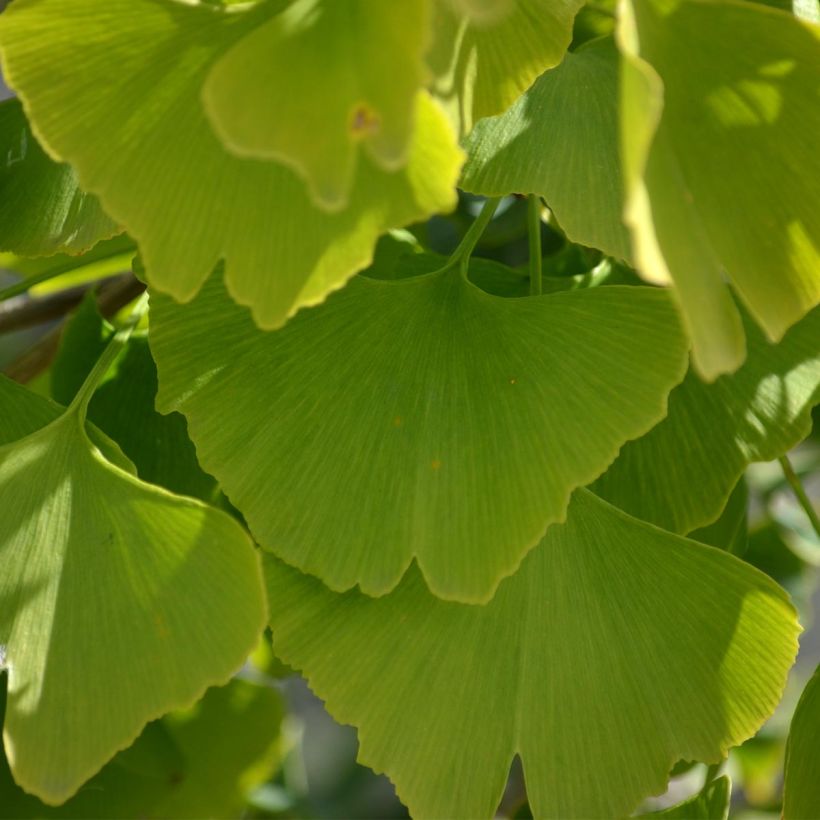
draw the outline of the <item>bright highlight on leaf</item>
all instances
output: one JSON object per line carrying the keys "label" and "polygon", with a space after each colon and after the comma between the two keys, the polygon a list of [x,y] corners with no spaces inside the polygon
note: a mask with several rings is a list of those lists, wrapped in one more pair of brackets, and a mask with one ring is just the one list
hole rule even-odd
{"label": "bright highlight on leaf", "polygon": [[433,77],[433,91],[446,107],[460,134],[467,134],[478,119],[498,114],[510,106],[543,71],[560,63],[571,41],[573,20],[584,0],[434,0],[433,41],[427,58]]}
{"label": "bright highlight on leaf", "polygon": [[[0,448],[0,561],[0,642],[8,675],[8,698],[4,731],[4,745],[14,777],[23,788],[49,803],[63,802],[120,749],[129,745],[149,720],[196,700],[207,686],[227,680],[253,648],[264,623],[265,607],[258,560],[248,538],[230,517],[191,499],[183,498],[146,484],[106,460],[85,432],[83,399],[33,433],[32,415],[50,416],[55,408],[46,400],[36,398],[6,380],[0,380],[0,417],[22,436]],[[32,414],[35,402],[43,409]]]}
{"label": "bright highlight on leaf", "polygon": [[820,804],[820,781],[817,776],[818,754],[818,740],[820,736],[820,669],[819,667],[803,692],[792,720],[786,754],[783,817],[787,820],[804,820],[815,815]]}
{"label": "bright highlight on leaf", "polygon": [[316,304],[369,262],[376,238],[385,231],[454,206],[455,186],[462,158],[451,129],[437,105],[423,93],[414,98],[414,132],[405,168],[390,174],[376,168],[366,156],[361,159],[347,209],[331,215],[313,207],[302,180],[281,164],[235,158],[213,134],[201,104],[201,90],[214,62],[270,15],[270,4],[235,12],[216,7],[150,0],[17,0],[0,18],[0,46],[7,81],[19,91],[51,152],[74,164],[85,187],[99,194],[107,209],[137,238],[150,285],[181,300],[191,299],[221,259],[225,261],[225,280],[234,299],[251,306],[256,322],[268,329],[282,324],[302,306]]}
{"label": "bright highlight on leaf", "polygon": [[119,228],[102,210],[98,200],[79,189],[76,176],[70,166],[56,163],[45,154],[31,131],[19,102],[15,100],[0,102],[0,250],[31,256],[44,256],[59,253],[82,253],[102,239],[110,237],[119,232]]}
{"label": "bright highlight on leaf", "polygon": [[668,416],[646,435],[626,445],[611,468],[595,483],[594,489],[612,503],[631,514],[675,532],[685,533],[716,520],[733,488],[750,462],[774,460],[806,437],[812,427],[811,409],[820,399],[820,309],[816,309],[786,333],[780,344],[771,345],[750,320],[745,323],[749,350],[745,364],[736,373],[719,378],[712,384],[704,384],[693,371],[670,395]]}
{"label": "bright highlight on leaf", "polygon": [[337,719],[358,727],[361,761],[390,777],[414,817],[491,817],[499,803],[513,757],[520,754],[534,816],[559,818],[624,817],[645,795],[662,792],[677,758],[718,762],[729,748],[753,734],[775,707],[797,648],[796,616],[783,590],[761,573],[725,553],[670,534],[626,516],[583,489],[574,495],[566,525],[550,527],[544,540],[485,607],[445,602],[430,594],[417,571],[411,572],[391,595],[375,600],[355,591],[340,596],[271,557],[265,560],[275,652],[303,673]]}
{"label": "bright highlight on leaf", "polygon": [[515,571],[524,555],[540,540],[549,524],[563,519],[571,491],[600,475],[625,441],[644,432],[665,415],[667,393],[682,378],[687,349],[668,295],[657,289],[612,287],[520,299],[493,298],[465,280],[456,269],[394,282],[358,277],[320,308],[305,313],[274,334],[256,330],[245,310],[229,301],[218,279],[211,280],[193,303],[183,307],[166,298],[154,297],[150,338],[160,377],[158,408],[184,413],[201,462],[245,516],[257,542],[339,592],[358,584],[367,594],[383,595],[398,583],[414,556],[435,595],[470,602],[489,600],[501,578]]}
{"label": "bright highlight on leaf", "polygon": [[315,202],[329,211],[345,208],[352,188],[360,142],[378,166],[393,172],[406,162],[411,144],[416,96],[425,79],[424,58],[429,26],[429,0],[403,0],[399,4],[382,0],[299,0],[243,38],[213,66],[204,87],[204,102],[211,121],[227,148],[241,156],[279,160],[292,167],[306,178]]}
{"label": "bright highlight on leaf", "polygon": [[621,220],[623,194],[618,145],[618,53],[610,37],[591,42],[575,52],[568,53],[559,67],[545,73],[504,114],[478,122],[465,142],[468,158],[460,184],[467,191],[488,196],[516,193],[539,194],[554,212],[562,228],[573,241],[600,249],[617,258],[628,259],[631,253],[629,236]]}
{"label": "bright highlight on leaf", "polygon": [[661,818],[665,820],[728,820],[731,794],[731,782],[728,776],[722,776],[707,784],[702,791],[690,799],[664,810],[641,815],[639,817]]}
{"label": "bright highlight on leaf", "polygon": [[635,261],[644,276],[656,282],[673,282],[694,343],[694,363],[707,380],[736,369],[745,357],[741,318],[726,286],[726,276],[770,339],[776,340],[820,300],[820,184],[820,156],[816,142],[820,96],[820,28],[797,17],[753,3],[670,0],[622,0],[619,42],[623,54],[622,133],[627,200],[625,217],[633,233]]}

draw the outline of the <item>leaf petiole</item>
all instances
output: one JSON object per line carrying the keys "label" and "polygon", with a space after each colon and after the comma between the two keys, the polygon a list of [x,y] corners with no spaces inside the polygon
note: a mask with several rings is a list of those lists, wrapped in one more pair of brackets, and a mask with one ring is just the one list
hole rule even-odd
{"label": "leaf petiole", "polygon": [[807,495],[799,477],[795,471],[787,456],[783,455],[778,459],[785,477],[798,501],[808,518],[816,534],[820,537],[820,518]]}
{"label": "leaf petiole", "polygon": [[535,195],[528,195],[528,229],[529,251],[530,295],[540,295],[542,291],[542,258],[541,235],[541,205],[540,198]]}

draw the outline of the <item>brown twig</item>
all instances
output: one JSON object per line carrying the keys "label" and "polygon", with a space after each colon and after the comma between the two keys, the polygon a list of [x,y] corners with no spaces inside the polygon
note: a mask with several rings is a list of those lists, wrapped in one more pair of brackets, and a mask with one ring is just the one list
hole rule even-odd
{"label": "brown twig", "polygon": [[[20,383],[28,383],[47,369],[56,355],[67,318],[67,312],[70,308],[63,310],[61,323],[48,332],[31,348],[6,368],[5,375]],[[82,287],[82,293],[72,306],[78,304],[84,294],[90,290],[97,289],[98,309],[104,318],[110,318],[145,291],[145,285],[134,277],[130,272],[112,277]]]}

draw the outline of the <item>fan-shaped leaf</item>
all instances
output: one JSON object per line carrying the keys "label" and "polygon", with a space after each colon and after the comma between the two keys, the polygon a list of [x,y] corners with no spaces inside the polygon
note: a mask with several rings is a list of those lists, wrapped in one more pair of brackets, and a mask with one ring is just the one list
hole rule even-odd
{"label": "fan-shaped leaf", "polygon": [[750,320],[745,325],[750,348],[745,364],[737,372],[705,385],[692,371],[670,396],[668,416],[643,437],[626,445],[613,465],[594,485],[594,490],[625,511],[670,530],[685,533],[714,521],[720,514],[732,490],[749,463],[776,459],[804,438],[811,429],[811,409],[820,399],[820,309],[816,309],[791,329],[779,344],[771,346]]}
{"label": "fan-shaped leaf", "polygon": [[[196,700],[208,685],[226,680],[255,645],[264,621],[264,604],[257,557],[241,528],[226,514],[151,486],[107,462],[85,434],[81,402],[40,429],[0,448],[0,552],[4,569],[0,579],[0,641],[10,682],[3,740],[14,777],[26,789],[50,804],[66,800],[118,750],[130,744],[148,720]],[[19,388],[0,379],[0,405],[4,422],[28,416],[31,399],[19,401]]]}
{"label": "fan-shaped leaf", "polygon": [[332,215],[313,208],[301,179],[281,164],[240,159],[228,153],[212,132],[201,106],[201,88],[214,61],[270,15],[271,3],[238,12],[208,6],[150,0],[18,0],[0,16],[0,49],[8,82],[17,88],[52,152],[76,165],[84,186],[99,194],[108,211],[122,221],[139,243],[149,283],[183,301],[192,298],[219,260],[225,259],[225,275],[232,296],[251,307],[257,322],[266,327],[279,326],[302,305],[316,304],[369,262],[375,240],[383,231],[453,207],[461,154],[441,110],[423,93],[414,102],[415,129],[407,164],[401,172],[384,173],[363,157],[347,210]]}
{"label": "fan-shaped leaf", "polygon": [[211,122],[227,147],[238,155],[283,161],[306,177],[313,197],[319,206],[333,211],[346,207],[353,183],[360,142],[378,166],[394,171],[406,162],[414,123],[414,100],[424,81],[424,54],[428,37],[430,0],[404,0],[400,3],[386,3],[381,0],[299,0],[263,24],[231,48],[211,70],[204,87],[204,99]]}
{"label": "fan-shaped leaf", "polygon": [[245,516],[257,541],[290,563],[323,579],[332,588],[343,591],[358,583],[367,594],[384,594],[396,585],[414,556],[436,595],[467,601],[486,601],[542,536],[549,523],[563,519],[571,490],[594,479],[611,462],[623,442],[642,433],[664,415],[666,396],[685,368],[686,345],[667,294],[657,289],[611,287],[520,299],[493,298],[465,280],[457,270],[448,270],[391,282],[358,277],[320,308],[306,313],[273,334],[257,330],[244,309],[231,303],[217,278],[210,281],[195,301],[184,307],[165,297],[153,297],[150,338],[160,377],[159,409],[184,413],[201,462]]}
{"label": "fan-shaped leaf", "polygon": [[559,67],[545,73],[504,114],[478,122],[465,143],[468,158],[460,184],[465,190],[490,196],[514,193],[532,193],[542,196],[554,212],[564,230],[573,241],[598,248],[615,257],[626,259],[630,257],[630,239],[621,219],[623,195],[618,142],[618,53],[611,38],[602,38],[566,55]]}
{"label": "fan-shaped leaf", "polygon": [[[624,53],[622,134],[627,198],[625,217],[633,233],[636,264],[648,279],[674,284],[694,342],[694,363],[707,380],[736,369],[744,359],[742,322],[725,283],[725,274],[770,339],[779,340],[788,328],[820,301],[820,185],[820,158],[815,139],[820,123],[820,28],[791,15],[753,3],[671,0],[623,0],[619,44]],[[726,48],[729,42],[742,42],[743,48]]]}
{"label": "fan-shaped leaf", "polygon": [[390,777],[415,817],[491,817],[500,799],[513,755],[520,754],[535,817],[594,818],[624,816],[645,796],[665,790],[670,769],[678,758],[717,762],[731,746],[752,735],[775,707],[797,648],[795,614],[784,592],[763,574],[726,553],[671,535],[627,516],[582,489],[574,495],[565,526],[554,526],[490,603],[482,607],[445,602],[431,595],[414,570],[390,596],[374,600],[354,591],[340,596],[271,557],[265,559],[275,651],[303,674],[337,719],[358,727],[361,761]]}
{"label": "fan-shaped leaf", "polygon": [[97,199],[81,191],[78,185],[76,175],[69,165],[55,163],[45,154],[32,133],[19,102],[15,100],[0,102],[0,249],[30,256],[41,256],[64,252],[81,253],[102,239],[110,237],[119,232],[117,225],[103,212]]}

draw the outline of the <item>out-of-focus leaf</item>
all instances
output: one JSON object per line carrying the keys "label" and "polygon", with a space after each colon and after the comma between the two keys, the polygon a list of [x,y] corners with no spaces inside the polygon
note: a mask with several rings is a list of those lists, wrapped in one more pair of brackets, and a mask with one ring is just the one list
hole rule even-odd
{"label": "out-of-focus leaf", "polygon": [[682,534],[711,523],[720,515],[732,489],[750,462],[774,460],[804,438],[811,429],[811,409],[820,399],[820,309],[815,310],[793,327],[778,345],[771,345],[750,321],[746,326],[749,348],[747,361],[736,373],[722,377],[711,384],[704,384],[693,371],[670,396],[668,416],[644,437],[626,445],[611,468],[594,484],[593,489],[612,503],[642,519]]}
{"label": "out-of-focus leaf", "polygon": [[753,3],[674,0],[624,0],[620,6],[619,43],[622,53],[622,143],[627,198],[625,218],[633,234],[635,263],[648,280],[674,285],[693,340],[693,359],[699,372],[709,380],[738,368],[745,358],[744,335],[740,315],[727,287],[726,278],[773,342],[820,301],[820,184],[820,156],[816,143],[820,105],[820,28],[794,16]]}
{"label": "out-of-focus leaf", "polygon": [[818,777],[818,762],[820,758],[820,668],[818,668],[802,694],[793,718],[786,751],[783,816],[787,820],[802,820],[817,816],[820,805],[820,777]]}
{"label": "out-of-focus leaf", "polygon": [[333,215],[313,207],[302,179],[282,164],[239,158],[227,152],[208,124],[200,99],[202,86],[215,60],[276,12],[276,4],[264,3],[233,10],[199,4],[129,0],[18,0],[0,16],[0,48],[6,80],[18,90],[51,152],[76,166],[83,186],[99,195],[106,208],[137,238],[150,285],[181,300],[190,300],[222,259],[229,292],[240,303],[251,306],[256,322],[269,329],[281,325],[302,306],[317,304],[370,262],[375,241],[383,232],[452,208],[456,202],[455,186],[463,156],[441,108],[423,92],[415,97],[414,134],[405,168],[392,174],[375,167],[368,157],[362,157],[347,209]]}
{"label": "out-of-focus leaf", "polygon": [[389,776],[414,817],[491,817],[501,797],[513,757],[520,754],[535,817],[576,818],[623,817],[645,796],[664,791],[671,766],[680,758],[719,762],[729,748],[753,734],[776,706],[797,648],[797,618],[782,589],[761,573],[727,553],[673,535],[629,517],[582,489],[574,494],[566,524],[553,526],[514,576],[504,581],[492,601],[482,607],[446,602],[432,596],[414,569],[390,595],[375,600],[353,590],[341,596],[272,557],[265,558],[275,653],[302,672],[337,720],[358,727],[361,761]]}
{"label": "out-of-focus leaf", "polygon": [[451,268],[392,282],[358,277],[320,308],[303,313],[274,335],[255,328],[246,311],[233,303],[215,277],[188,306],[158,295],[152,297],[151,345],[160,375],[159,410],[183,412],[203,467],[214,476],[246,519],[258,543],[341,592],[357,584],[368,594],[382,595],[395,587],[415,556],[433,593],[446,598],[475,602],[489,600],[502,577],[510,575],[552,522],[563,520],[571,491],[600,475],[626,440],[642,434],[663,416],[668,391],[679,382],[686,364],[686,343],[667,293],[656,288],[599,288],[520,299],[490,297]]}
{"label": "out-of-focus leaf", "polygon": [[728,776],[724,775],[708,783],[701,792],[690,799],[679,804],[660,811],[639,815],[641,817],[665,818],[665,820],[727,820],[729,811],[731,792],[731,781]]}
{"label": "out-of-focus leaf", "polygon": [[110,237],[119,232],[118,226],[103,211],[98,200],[80,190],[75,173],[70,166],[53,161],[42,149],[29,126],[19,100],[0,101],[0,249],[28,256],[46,256],[58,253],[82,253],[102,239]]}
{"label": "out-of-focus leaf", "polygon": [[[226,514],[144,483],[106,460],[85,431],[84,404],[82,399],[45,426],[0,448],[0,550],[4,572],[0,576],[0,644],[9,683],[4,732],[5,749],[16,782],[52,805],[68,799],[120,749],[130,744],[148,721],[197,699],[207,686],[227,680],[254,647],[264,622],[265,605],[257,556],[243,530]],[[33,401],[7,380],[0,380],[0,417],[21,429],[28,425]],[[53,407],[42,398],[42,417]]]}
{"label": "out-of-focus leaf", "polygon": [[467,191],[492,196],[514,193],[538,194],[544,198],[557,217],[562,228],[573,241],[598,248],[615,257],[627,259],[631,256],[629,236],[621,220],[623,197],[618,140],[618,54],[611,37],[590,42],[576,52],[568,53],[559,67],[545,73],[504,114],[478,122],[465,143],[468,158],[460,184]]}

